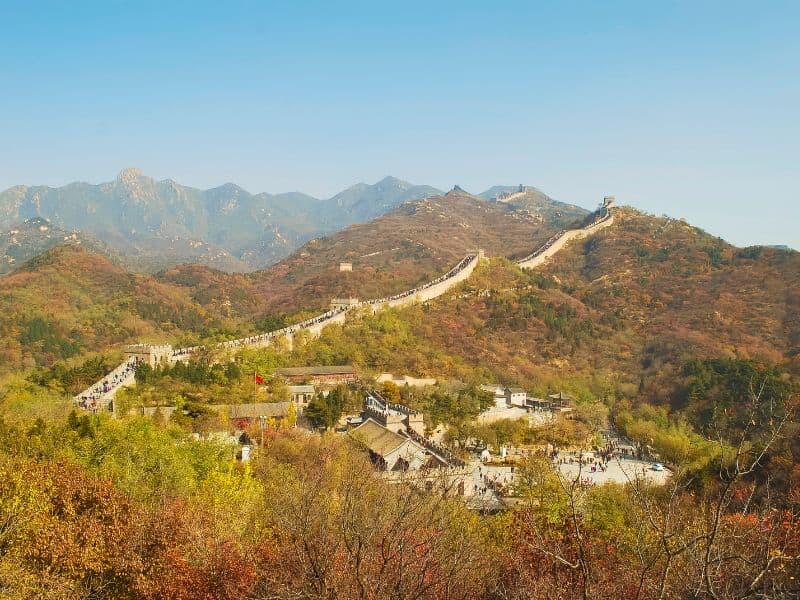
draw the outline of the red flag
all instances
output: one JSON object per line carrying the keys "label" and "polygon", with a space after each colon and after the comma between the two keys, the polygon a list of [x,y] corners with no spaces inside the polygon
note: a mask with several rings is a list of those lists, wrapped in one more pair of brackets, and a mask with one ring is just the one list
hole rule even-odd
{"label": "red flag", "polygon": [[263,384],[265,380],[256,373],[254,373],[254,378],[256,383],[259,384]]}

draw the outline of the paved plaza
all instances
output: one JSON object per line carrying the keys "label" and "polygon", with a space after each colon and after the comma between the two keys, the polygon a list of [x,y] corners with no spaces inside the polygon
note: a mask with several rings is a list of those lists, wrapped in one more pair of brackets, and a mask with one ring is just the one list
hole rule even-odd
{"label": "paved plaza", "polygon": [[509,486],[513,483],[513,475],[510,466],[489,466],[483,465],[478,461],[474,461],[469,465],[472,471],[472,493],[467,503],[472,508],[486,510],[496,510],[504,508],[504,504],[496,490],[497,484]]}
{"label": "paved plaza", "polygon": [[[573,480],[579,477],[587,485],[602,485],[609,482],[624,484],[635,479],[644,477],[656,484],[663,484],[672,476],[668,470],[653,470],[654,463],[630,458],[614,458],[604,466],[606,471],[599,470],[599,465],[592,473],[592,464],[579,465],[576,458],[574,463],[557,463],[553,465],[566,479]],[[506,497],[512,493],[517,469],[509,465],[489,465],[472,462],[472,489],[468,489],[469,500],[468,506],[490,510],[501,508],[504,504],[502,497]]]}
{"label": "paved plaza", "polygon": [[606,470],[602,471],[598,468],[595,472],[591,472],[591,464],[580,465],[576,462],[555,465],[561,474],[569,479],[573,480],[580,475],[581,479],[591,484],[603,484],[608,482],[625,483],[637,477],[644,477],[658,484],[664,484],[672,474],[667,469],[657,471],[653,469],[653,463],[634,459],[622,458],[614,458],[604,466]]}

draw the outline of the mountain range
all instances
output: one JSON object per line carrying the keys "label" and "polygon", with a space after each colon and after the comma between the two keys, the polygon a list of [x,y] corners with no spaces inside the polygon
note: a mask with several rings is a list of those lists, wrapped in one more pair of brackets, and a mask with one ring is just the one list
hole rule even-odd
{"label": "mountain range", "polygon": [[[389,176],[372,185],[359,183],[325,200],[297,192],[278,194],[252,194],[232,182],[206,191],[181,185],[172,180],[155,181],[134,167],[122,170],[114,181],[95,185],[77,182],[58,188],[42,186],[16,186],[0,193],[0,238],[15,237],[9,232],[41,227],[42,223],[22,224],[31,219],[44,219],[46,227],[72,234],[87,236],[102,243],[128,267],[138,271],[154,272],[180,263],[199,263],[230,272],[244,272],[266,267],[287,256],[307,241],[342,229],[352,224],[366,222],[390,211],[406,202],[441,194],[435,187],[411,184]],[[534,191],[527,201],[520,201],[514,206],[540,216],[543,222],[569,221],[586,214],[584,209],[554,201],[534,188],[525,188]],[[28,246],[18,236],[11,254],[4,253],[0,260],[6,271],[22,257],[34,255],[48,244],[41,236]],[[506,187],[498,186],[483,193],[480,197],[490,200]]]}
{"label": "mountain range", "polygon": [[[602,367],[618,374],[628,384],[663,390],[663,376],[678,377],[681,363],[692,356],[738,356],[796,365],[800,351],[799,253],[762,247],[738,249],[680,220],[656,218],[628,208],[618,209],[615,226],[582,242],[571,244],[543,269],[524,274],[509,261],[530,253],[563,226],[512,204],[537,201],[533,191],[492,203],[457,189],[447,193],[405,203],[372,220],[310,241],[269,268],[247,273],[229,273],[200,264],[177,264],[154,274],[134,273],[94,239],[52,228],[43,221],[29,223],[28,236],[57,245],[31,259],[0,280],[0,363],[11,369],[45,365],[134,341],[190,343],[248,335],[326,308],[332,297],[377,298],[407,289],[443,273],[467,253],[481,247],[494,261],[467,282],[465,291],[423,308],[403,312],[404,326],[419,339],[411,346],[437,352],[429,359],[395,353],[391,360],[410,371],[464,377],[477,368],[495,364],[485,377],[533,383],[537,377],[578,379]],[[327,360],[353,360],[368,369],[390,368],[389,363],[333,354]],[[352,271],[340,271],[341,262],[351,263]]]}
{"label": "mountain range", "polygon": [[[570,244],[542,269],[523,273],[512,262],[540,246],[557,231],[585,220],[587,210],[554,201],[532,186],[497,186],[476,197],[457,187],[446,193],[388,178],[372,186],[358,185],[325,201],[302,195],[254,196],[232,185],[205,191],[152,180],[129,170],[109,185],[74,184],[61,189],[13,188],[2,195],[4,223],[24,220],[0,236],[0,273],[9,272],[0,281],[0,363],[7,369],[48,366],[134,341],[193,344],[253,334],[325,309],[333,297],[376,298],[406,290],[445,272],[468,252],[482,248],[493,261],[478,270],[459,292],[425,306],[400,312],[397,324],[411,342],[387,355],[347,354],[343,349],[363,348],[365,329],[357,323],[328,345],[329,355],[308,360],[353,362],[368,370],[402,368],[415,373],[469,379],[474,376],[530,385],[581,381],[600,371],[658,402],[669,402],[670,380],[680,380],[682,364],[694,357],[752,358],[800,371],[800,253],[767,247],[737,248],[680,220],[653,217],[630,208],[617,208],[614,226],[583,241]],[[124,255],[133,248],[140,265],[161,252],[161,270],[147,274]],[[239,273],[257,256],[269,266]],[[270,246],[276,253],[257,252]]]}
{"label": "mountain range", "polygon": [[[158,274],[159,279],[181,286],[206,303],[213,301],[218,312],[245,314],[251,309],[239,309],[248,297],[257,299],[256,304],[263,313],[288,314],[300,310],[324,310],[332,297],[376,298],[399,292],[436,277],[459,261],[468,252],[479,248],[493,256],[523,256],[545,241],[559,228],[560,224],[544,223],[538,217],[500,202],[487,202],[462,191],[453,190],[445,194],[405,203],[392,211],[365,223],[356,224],[324,237],[311,240],[291,255],[266,269],[251,273],[244,277],[216,272],[200,265],[177,265]],[[350,263],[352,271],[340,272],[340,262]]]}
{"label": "mountain range", "polygon": [[[407,203],[367,223],[356,224],[323,238],[312,239],[288,257],[263,270],[247,273],[229,273],[197,263],[176,265],[154,274],[132,272],[101,244],[50,227],[43,221],[28,221],[30,235],[58,232],[46,240],[56,245],[24,263],[15,263],[16,269],[0,281],[0,347],[0,363],[17,366],[48,363],[93,348],[103,348],[136,339],[167,341],[212,335],[217,331],[246,333],[271,317],[287,318],[300,311],[324,311],[332,297],[379,297],[412,287],[447,270],[470,250],[482,248],[492,255],[507,256],[524,255],[551,236],[557,227],[500,202],[487,202],[463,192],[455,191]],[[340,272],[340,262],[350,262],[353,271]]]}

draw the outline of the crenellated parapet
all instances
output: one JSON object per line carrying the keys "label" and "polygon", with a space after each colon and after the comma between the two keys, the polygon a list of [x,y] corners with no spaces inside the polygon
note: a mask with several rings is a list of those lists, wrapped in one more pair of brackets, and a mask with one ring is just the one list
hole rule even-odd
{"label": "crenellated parapet", "polygon": [[[417,288],[412,289],[393,296],[376,300],[360,301],[356,298],[339,298],[331,300],[331,310],[296,324],[274,331],[219,343],[216,348],[228,348],[234,350],[240,347],[261,347],[270,346],[278,340],[284,340],[291,349],[294,334],[304,330],[313,337],[318,337],[326,326],[333,324],[344,324],[347,313],[352,310],[368,309],[372,312],[388,307],[399,307],[429,300],[441,295],[458,283],[469,277],[482,255],[482,250],[477,253],[468,255],[452,269],[440,277]],[[172,351],[173,360],[185,360],[202,347],[178,348]]]}

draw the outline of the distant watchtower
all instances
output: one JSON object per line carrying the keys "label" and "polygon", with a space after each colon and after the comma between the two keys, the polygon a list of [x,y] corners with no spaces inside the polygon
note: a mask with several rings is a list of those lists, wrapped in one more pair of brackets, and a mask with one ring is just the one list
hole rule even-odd
{"label": "distant watchtower", "polygon": [[603,200],[603,208],[610,208],[614,206],[615,204],[615,196],[605,196]]}
{"label": "distant watchtower", "polygon": [[339,271],[342,272],[352,272],[353,268],[353,266],[351,262],[340,262],[339,265]]}

